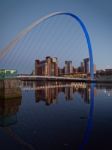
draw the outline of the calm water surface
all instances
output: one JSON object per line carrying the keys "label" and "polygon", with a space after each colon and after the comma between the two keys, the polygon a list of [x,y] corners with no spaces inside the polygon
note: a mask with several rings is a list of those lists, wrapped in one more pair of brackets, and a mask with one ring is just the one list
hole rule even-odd
{"label": "calm water surface", "polygon": [[[9,150],[7,149],[16,150],[64,150],[108,150],[112,149],[112,84],[96,84],[74,83],[53,83],[48,82],[43,83],[37,82],[22,82],[16,90],[12,89],[13,93],[19,93],[18,97],[15,99],[12,93],[12,98],[8,99],[5,97],[0,99],[0,150]],[[1,93],[5,95],[8,92],[6,91]],[[11,91],[11,88],[8,89]]]}

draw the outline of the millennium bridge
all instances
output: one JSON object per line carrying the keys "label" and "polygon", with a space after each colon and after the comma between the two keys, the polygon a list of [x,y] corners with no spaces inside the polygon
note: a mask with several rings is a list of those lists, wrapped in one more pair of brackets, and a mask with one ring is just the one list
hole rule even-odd
{"label": "millennium bridge", "polygon": [[68,77],[54,76],[46,76],[32,75],[20,75],[16,77],[17,79],[25,81],[64,81],[79,82],[92,82],[96,81],[94,79],[90,80],[92,79],[82,78],[78,78]]}
{"label": "millennium bridge", "polygon": [[79,78],[69,77],[55,76],[46,76],[32,75],[19,75],[14,78],[21,80],[22,81],[52,81],[67,82],[80,82],[95,83],[112,83],[112,78],[111,80],[109,79],[104,79],[106,78],[102,79],[94,78],[95,79],[87,78]]}

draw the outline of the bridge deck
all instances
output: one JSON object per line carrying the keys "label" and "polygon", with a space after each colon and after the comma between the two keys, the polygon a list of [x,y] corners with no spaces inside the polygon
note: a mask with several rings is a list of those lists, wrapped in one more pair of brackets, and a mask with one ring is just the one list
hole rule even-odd
{"label": "bridge deck", "polygon": [[42,76],[28,75],[20,75],[15,78],[26,81],[55,81],[70,82],[80,82],[95,83],[112,83],[112,80],[94,79],[93,80],[86,78],[76,78],[68,77],[54,76]]}
{"label": "bridge deck", "polygon": [[43,80],[41,81],[73,81],[78,82],[76,81],[81,82],[89,82],[93,81],[93,82],[96,80],[92,80],[85,78],[76,78],[66,77],[52,76],[18,76],[16,77],[21,80],[25,80],[29,81],[27,80],[37,81],[35,80],[39,81]]}

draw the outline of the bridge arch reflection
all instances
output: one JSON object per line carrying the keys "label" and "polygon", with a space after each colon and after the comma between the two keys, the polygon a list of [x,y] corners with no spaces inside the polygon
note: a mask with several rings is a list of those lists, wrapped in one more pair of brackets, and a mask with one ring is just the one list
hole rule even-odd
{"label": "bridge arch reflection", "polygon": [[91,84],[90,93],[90,108],[88,117],[87,124],[85,132],[82,143],[80,146],[79,150],[84,150],[85,146],[88,144],[90,136],[92,131],[93,125],[93,121],[94,107],[94,87],[95,87],[94,83]]}

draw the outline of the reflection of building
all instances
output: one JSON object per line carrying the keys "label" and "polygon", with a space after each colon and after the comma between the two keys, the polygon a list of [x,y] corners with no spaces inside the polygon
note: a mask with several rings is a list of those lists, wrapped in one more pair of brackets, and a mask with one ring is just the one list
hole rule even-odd
{"label": "reflection of building", "polygon": [[17,112],[19,111],[19,107],[21,103],[21,98],[14,98],[16,99],[12,98],[14,99],[0,99],[0,126],[5,126],[13,124],[17,122]]}
{"label": "reflection of building", "polygon": [[73,87],[65,87],[65,91],[64,89],[65,94],[65,98],[68,100],[72,100],[73,98]]}
{"label": "reflection of building", "polygon": [[88,104],[90,103],[90,89],[89,91],[88,87],[84,88],[80,88],[79,87],[78,92],[81,96],[82,99],[83,97],[84,102]]}
{"label": "reflection of building", "polygon": [[50,57],[46,57],[46,59],[42,61],[38,60],[35,60],[35,75],[39,75],[54,76],[58,76],[58,67],[57,58],[56,57],[52,58]]}
{"label": "reflection of building", "polygon": [[21,91],[17,86],[16,88],[17,84],[16,82],[19,82],[15,80],[1,80],[0,83],[0,126],[8,126],[8,125],[16,123],[17,119],[17,115],[16,114],[19,110],[19,106],[21,103]]}
{"label": "reflection of building", "polygon": [[72,61],[65,61],[65,74],[72,74],[73,72],[73,70]]}
{"label": "reflection of building", "polygon": [[96,88],[99,89],[103,89],[107,90],[112,91],[112,85],[111,84],[99,83],[101,84],[96,84]]}
{"label": "reflection of building", "polygon": [[17,75],[17,71],[16,70],[12,70],[0,69],[0,78],[11,77],[13,77]]}
{"label": "reflection of building", "polygon": [[46,105],[49,105],[55,102],[56,102],[56,98],[58,94],[58,89],[56,88],[44,88],[46,89],[36,90],[35,92],[36,102],[38,102],[42,100],[46,102]]}
{"label": "reflection of building", "polygon": [[[90,102],[91,97],[90,96],[90,89],[91,91],[90,85],[86,85],[81,83],[82,84],[78,83],[80,84],[71,84],[71,83],[66,86],[67,85],[63,85],[63,83],[59,82],[61,83],[58,83],[54,82],[56,83],[51,82],[50,84],[50,82],[46,83],[41,82],[40,84],[36,84],[37,88],[36,86],[35,94],[36,102],[45,101],[47,105],[57,102],[57,97],[60,93],[64,93],[65,97],[66,100],[70,100],[74,99],[74,93],[77,92],[80,94],[85,103],[89,104]],[[40,89],[39,87],[40,85]]]}
{"label": "reflection of building", "polygon": [[85,88],[84,91],[84,96],[83,94],[84,97],[83,98],[85,102],[89,104],[90,102],[90,89],[89,88]]}

